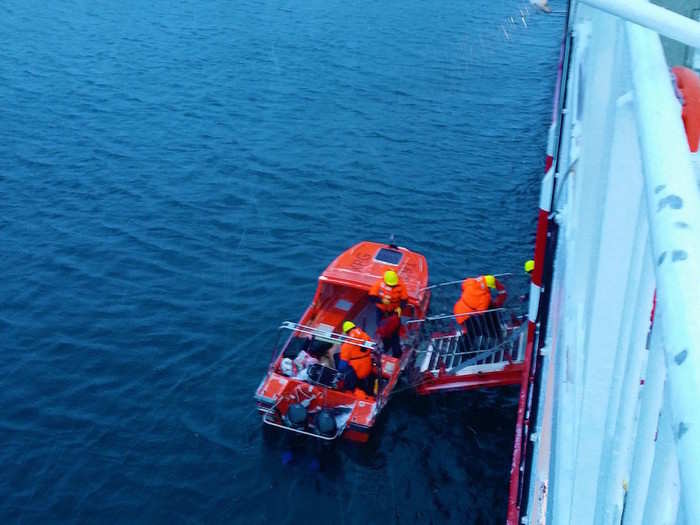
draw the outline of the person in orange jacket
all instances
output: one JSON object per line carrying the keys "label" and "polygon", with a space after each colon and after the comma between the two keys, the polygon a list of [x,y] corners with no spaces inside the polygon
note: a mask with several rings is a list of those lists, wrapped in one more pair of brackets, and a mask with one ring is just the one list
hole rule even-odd
{"label": "person in orange jacket", "polygon": [[369,292],[370,298],[377,304],[377,334],[382,338],[385,351],[391,349],[393,357],[399,358],[402,352],[400,342],[401,323],[400,319],[402,310],[406,306],[408,298],[406,287],[395,271],[387,270],[381,279],[374,283]]}
{"label": "person in orange jacket", "polygon": [[404,284],[396,272],[392,270],[386,270],[382,278],[375,282],[369,291],[370,299],[376,302],[378,308],[383,315],[390,314],[399,309],[397,313],[401,314],[400,309],[405,307],[408,299],[408,295]]}
{"label": "person in orange jacket", "polygon": [[[477,335],[483,331],[480,326],[479,319],[483,325],[484,316],[474,314],[481,313],[492,308],[498,308],[503,305],[507,297],[505,286],[492,275],[484,275],[477,277],[465,279],[462,284],[462,292],[461,296],[455,304],[453,310],[457,323],[463,326],[465,330]],[[495,297],[492,297],[492,289],[495,293]],[[468,322],[471,318],[472,322]]]}
{"label": "person in orange jacket", "polygon": [[[341,345],[340,352],[340,359],[338,368],[344,375],[343,388],[346,390],[354,390],[356,384],[366,391],[369,391],[369,380],[372,370],[372,361],[371,350],[353,342],[347,341]],[[358,340],[358,342],[372,342],[372,339],[362,329],[358,327],[351,321],[345,321],[342,326],[343,333],[348,336]]]}

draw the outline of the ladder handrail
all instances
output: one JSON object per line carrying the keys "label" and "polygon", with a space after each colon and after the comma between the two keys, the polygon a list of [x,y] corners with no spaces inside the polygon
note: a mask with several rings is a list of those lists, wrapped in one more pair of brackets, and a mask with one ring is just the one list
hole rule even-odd
{"label": "ladder handrail", "polygon": [[495,308],[459,314],[438,314],[440,315],[426,317],[422,319],[415,319],[407,321],[405,324],[410,324],[423,323],[433,321],[456,318],[458,317],[473,316],[493,312],[505,311],[509,309],[502,307],[498,307],[500,308]]}

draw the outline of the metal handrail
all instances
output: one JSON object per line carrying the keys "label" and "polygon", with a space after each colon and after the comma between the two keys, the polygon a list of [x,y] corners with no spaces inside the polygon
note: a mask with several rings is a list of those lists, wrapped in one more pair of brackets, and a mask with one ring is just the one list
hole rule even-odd
{"label": "metal handrail", "polygon": [[312,437],[328,441],[336,440],[342,433],[345,429],[345,425],[338,428],[334,436],[324,436],[320,434],[317,434],[288,426],[269,420],[268,417],[270,413],[268,412],[262,415],[263,423],[274,427],[304,435],[310,437]]}
{"label": "metal handrail", "polygon": [[[670,81],[659,82],[660,77],[668,79],[668,70],[658,35],[627,22],[627,41],[630,51],[630,67],[634,86],[649,226],[657,289],[657,308],[660,314],[666,358],[670,406],[679,463],[683,505],[687,522],[698,523],[700,519],[700,499],[696,498],[700,490],[700,413],[697,408],[697,401],[700,397],[700,301],[700,239],[697,233],[700,228],[700,198],[675,95]],[[700,45],[700,29],[696,29],[696,45]]]}
{"label": "metal handrail", "polygon": [[334,332],[330,332],[314,327],[293,322],[285,321],[280,325],[279,330],[283,329],[290,330],[308,335],[311,335],[321,340],[336,343],[343,343],[347,342],[371,350],[376,349],[376,343]]}
{"label": "metal handrail", "polygon": [[482,314],[492,312],[505,311],[508,309],[500,307],[502,308],[497,308],[458,314],[442,314],[434,316],[426,317],[422,319],[409,320],[404,324],[411,324],[422,323],[439,320],[450,319],[460,317],[470,316]]}
{"label": "metal handrail", "polygon": [[[428,290],[436,288],[462,283],[466,278],[461,278],[463,279],[449,281],[438,283],[421,288],[420,291]],[[490,274],[497,278],[500,277],[505,277],[512,276],[512,272],[504,272],[506,273]]]}
{"label": "metal handrail", "polygon": [[[463,352],[459,352],[449,353],[450,356],[475,355],[484,354],[490,354],[496,352],[502,351],[507,345],[507,341],[503,341],[497,345],[483,349],[477,350],[470,350]],[[416,350],[416,354],[421,354],[431,352],[431,353],[435,352],[435,349],[429,351],[427,348],[424,350]],[[517,361],[514,358],[513,361]]]}
{"label": "metal handrail", "polygon": [[637,24],[653,30],[663,35],[693,47],[700,48],[700,23],[670,10],[649,2],[631,2],[627,0],[580,0],[581,2],[590,6],[623,18]]}

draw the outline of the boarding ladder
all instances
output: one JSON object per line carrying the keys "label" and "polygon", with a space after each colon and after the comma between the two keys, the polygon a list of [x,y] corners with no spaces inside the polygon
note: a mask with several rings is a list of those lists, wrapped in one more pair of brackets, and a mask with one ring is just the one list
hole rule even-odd
{"label": "boarding ladder", "polygon": [[425,324],[424,329],[426,343],[416,351],[416,370],[422,379],[422,393],[439,390],[451,390],[513,384],[522,367],[524,352],[525,332],[519,319],[512,315],[511,311],[502,308],[490,310],[473,315],[467,321],[464,328],[456,325],[451,315],[430,317]]}

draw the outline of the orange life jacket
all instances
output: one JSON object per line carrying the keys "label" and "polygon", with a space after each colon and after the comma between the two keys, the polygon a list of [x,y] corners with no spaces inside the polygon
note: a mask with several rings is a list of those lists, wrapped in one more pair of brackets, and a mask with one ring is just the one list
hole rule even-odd
{"label": "orange life jacket", "polygon": [[[348,363],[354,370],[358,379],[364,379],[370,375],[372,368],[372,364],[371,351],[367,348],[359,346],[350,342],[346,342],[341,345],[340,354],[340,358]],[[348,336],[365,341],[371,342],[372,340],[362,329],[355,327],[347,333]]]}
{"label": "orange life jacket", "polygon": [[456,316],[456,321],[461,324],[469,318],[471,313],[487,310],[491,302],[491,294],[483,276],[476,278],[468,278],[463,281],[462,286],[462,294],[460,298],[454,305],[453,311]]}
{"label": "orange life jacket", "polygon": [[376,304],[378,308],[385,312],[391,312],[400,306],[402,301],[405,301],[409,298],[405,286],[401,280],[394,286],[387,285],[382,278],[379,280],[370,288],[369,295],[378,297],[380,301]]}

